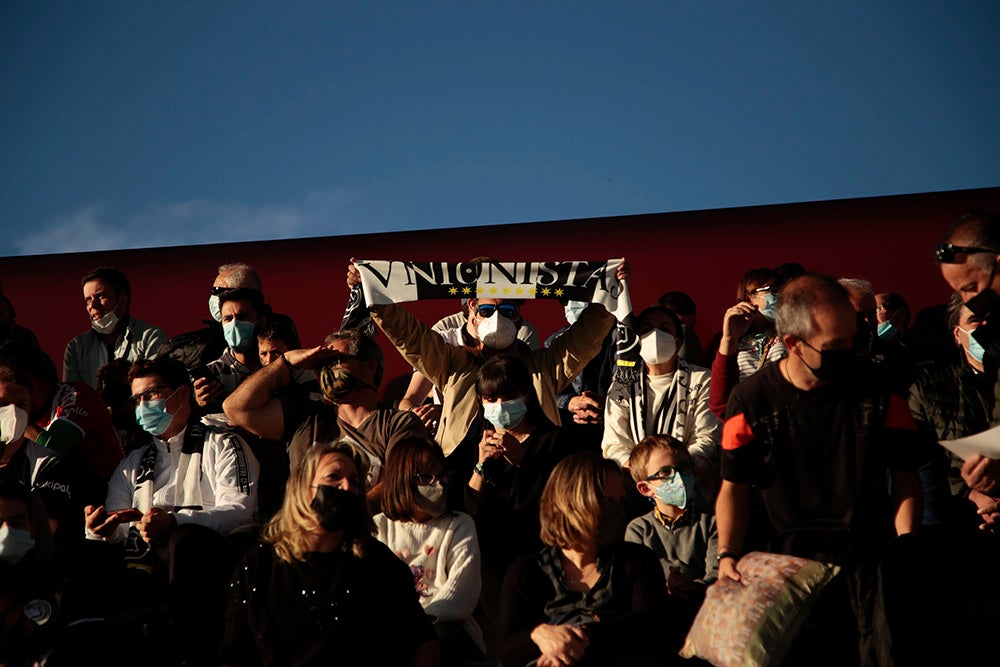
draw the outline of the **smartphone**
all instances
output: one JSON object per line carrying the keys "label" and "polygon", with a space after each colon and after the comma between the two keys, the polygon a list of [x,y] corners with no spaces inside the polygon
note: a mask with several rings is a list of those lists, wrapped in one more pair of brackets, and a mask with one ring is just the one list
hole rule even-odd
{"label": "smartphone", "polygon": [[120,522],[132,522],[140,520],[143,516],[143,512],[138,509],[131,508],[129,509],[125,509],[113,511],[109,513],[111,517]]}
{"label": "smartphone", "polygon": [[211,379],[213,375],[208,365],[202,364],[190,370],[190,374],[194,381],[200,378],[206,378]]}

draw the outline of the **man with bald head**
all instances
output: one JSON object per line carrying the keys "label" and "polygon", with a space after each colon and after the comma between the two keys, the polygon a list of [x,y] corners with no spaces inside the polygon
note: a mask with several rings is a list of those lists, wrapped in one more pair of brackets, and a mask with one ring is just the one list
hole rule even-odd
{"label": "man with bald head", "polygon": [[[740,580],[739,557],[752,549],[797,556],[839,565],[843,571],[829,586],[793,646],[790,664],[888,664],[894,651],[882,608],[877,571],[890,534],[907,535],[920,525],[921,491],[917,468],[921,461],[914,421],[904,398],[890,393],[869,360],[854,350],[858,319],[847,290],[830,277],[807,274],[793,279],[782,288],[776,311],[776,329],[789,354],[778,363],[768,365],[736,387],[728,403],[722,443],[722,482],[716,508],[719,539],[719,577]],[[751,505],[762,510],[753,516],[755,530],[751,531]],[[892,478],[890,497],[886,477]],[[853,635],[859,642],[843,641]]]}
{"label": "man with bald head", "polygon": [[[1000,363],[1000,260],[1000,211],[977,210],[965,214],[949,227],[935,251],[943,278],[960,297],[965,305],[980,322],[970,335],[984,350],[983,371],[995,387],[994,392],[996,398],[1000,398],[1000,384],[997,380]],[[973,455],[962,465],[962,478],[971,489],[993,497],[1000,493],[1000,461]],[[991,426],[1000,425],[1000,401],[994,401]]]}

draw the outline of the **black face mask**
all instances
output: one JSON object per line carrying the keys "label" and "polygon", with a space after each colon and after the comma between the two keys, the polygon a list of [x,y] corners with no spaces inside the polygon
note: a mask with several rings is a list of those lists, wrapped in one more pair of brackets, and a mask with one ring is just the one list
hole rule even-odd
{"label": "black face mask", "polygon": [[858,355],[854,349],[834,350],[817,350],[803,340],[803,343],[820,354],[821,360],[820,366],[815,368],[811,366],[802,358],[803,363],[813,374],[819,380],[828,384],[842,384],[854,378],[858,368]]}
{"label": "black face mask", "polygon": [[877,326],[872,324],[872,320],[869,320],[864,313],[857,313],[857,330],[854,337],[854,349],[869,352],[876,336]]}
{"label": "black face mask", "polygon": [[988,321],[993,314],[1000,315],[1000,296],[992,288],[988,287],[964,303],[965,306],[979,318]]}
{"label": "black face mask", "polygon": [[360,494],[327,485],[317,485],[316,495],[311,504],[311,508],[315,511],[319,518],[321,526],[327,531],[336,532],[357,526],[360,522],[363,514],[363,503]]}

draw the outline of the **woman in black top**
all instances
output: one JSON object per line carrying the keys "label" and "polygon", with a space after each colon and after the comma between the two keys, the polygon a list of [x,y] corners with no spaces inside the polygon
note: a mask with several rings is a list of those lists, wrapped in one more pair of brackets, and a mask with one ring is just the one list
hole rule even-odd
{"label": "woman in black top", "polygon": [[437,665],[439,646],[431,623],[420,606],[409,568],[372,535],[375,529],[364,502],[364,456],[355,447],[343,443],[317,444],[307,450],[299,467],[292,472],[283,506],[263,529],[262,543],[246,555],[234,574],[219,664],[243,667],[281,665]]}
{"label": "woman in black top", "polygon": [[625,491],[625,480],[617,464],[594,453],[577,453],[557,465],[545,487],[541,502],[541,537],[548,546],[535,554],[521,557],[510,567],[504,581],[498,627],[500,635],[500,657],[506,667],[536,664],[540,667],[561,667],[565,665],[670,664],[677,656],[681,632],[672,626],[663,571],[655,554],[643,545],[622,542],[626,515],[621,501]]}

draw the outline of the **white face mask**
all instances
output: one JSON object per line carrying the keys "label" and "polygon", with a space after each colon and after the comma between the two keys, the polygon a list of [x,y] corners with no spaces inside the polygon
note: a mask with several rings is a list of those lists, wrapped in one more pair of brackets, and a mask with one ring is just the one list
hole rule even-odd
{"label": "white face mask", "polygon": [[674,335],[659,329],[654,329],[640,337],[640,355],[644,362],[651,365],[661,364],[670,360],[676,354],[676,339]]}
{"label": "white face mask", "polygon": [[91,321],[92,328],[100,334],[109,334],[113,332],[119,321],[118,316],[114,310],[111,310],[103,316],[97,319]]}
{"label": "white face mask", "polygon": [[582,313],[590,304],[589,302],[569,300],[564,307],[564,311],[567,322],[571,325],[574,324]]}
{"label": "white face mask", "polygon": [[35,546],[35,541],[30,535],[29,531],[18,529],[12,529],[5,523],[0,529],[0,559],[10,564],[15,564],[21,560],[25,554]]}
{"label": "white face mask", "polygon": [[497,312],[493,316],[480,319],[477,329],[477,333],[480,340],[485,346],[495,349],[501,350],[510,346],[516,339],[517,328],[511,320],[501,315]]}
{"label": "white face mask", "polygon": [[0,407],[0,444],[7,445],[14,443],[20,440],[24,434],[28,423],[28,413],[12,404]]}
{"label": "white face mask", "polygon": [[222,316],[220,302],[220,296],[213,294],[209,298],[208,303],[211,316],[218,322],[221,322]]}

